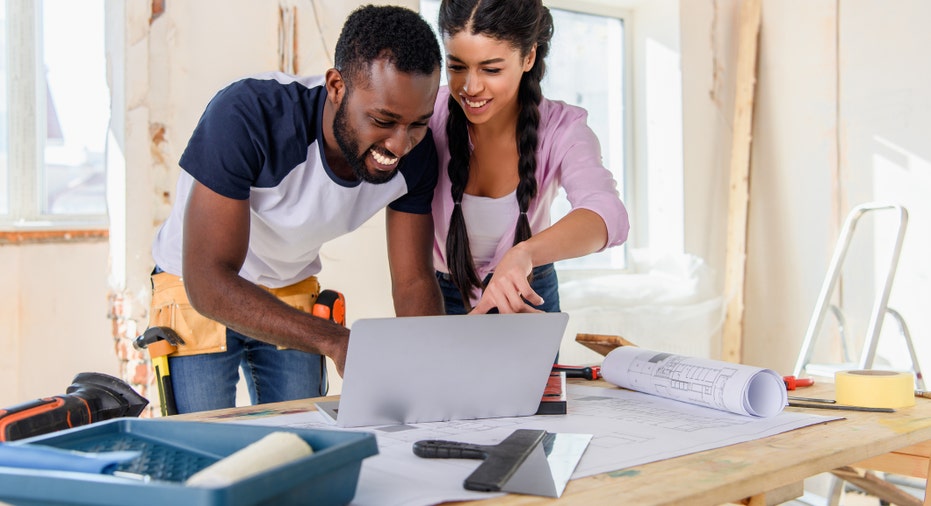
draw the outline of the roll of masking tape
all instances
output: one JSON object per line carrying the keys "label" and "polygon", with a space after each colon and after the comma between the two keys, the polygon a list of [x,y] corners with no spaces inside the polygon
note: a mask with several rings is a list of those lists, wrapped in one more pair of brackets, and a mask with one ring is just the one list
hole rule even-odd
{"label": "roll of masking tape", "polygon": [[852,370],[837,372],[835,376],[836,400],[838,404],[864,407],[883,408],[901,408],[915,405],[914,388],[914,378],[911,373],[876,370]]}

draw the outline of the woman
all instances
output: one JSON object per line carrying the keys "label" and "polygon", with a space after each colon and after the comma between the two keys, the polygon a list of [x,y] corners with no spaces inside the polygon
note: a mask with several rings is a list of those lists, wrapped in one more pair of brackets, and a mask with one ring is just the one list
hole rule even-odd
{"label": "woman", "polygon": [[[553,265],[554,261],[582,256],[625,242],[630,223],[611,174],[602,164],[598,140],[587,124],[585,110],[542,97],[541,84],[553,29],[551,14],[540,0],[443,0],[440,7],[439,26],[447,55],[448,87],[441,88],[430,124],[437,147],[441,171],[433,203],[435,233],[434,261],[448,314],[483,313],[496,308],[500,312],[559,311],[558,282]],[[573,211],[551,226],[550,208],[560,186],[565,189]]]}

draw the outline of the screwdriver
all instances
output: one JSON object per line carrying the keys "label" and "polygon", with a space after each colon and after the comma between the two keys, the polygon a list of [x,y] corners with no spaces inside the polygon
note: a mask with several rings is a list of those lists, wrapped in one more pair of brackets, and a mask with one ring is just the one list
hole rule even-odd
{"label": "screwdriver", "polygon": [[787,391],[788,390],[794,390],[798,387],[805,387],[814,385],[814,380],[811,378],[797,378],[791,375],[789,376],[783,376]]}
{"label": "screwdriver", "polygon": [[600,366],[573,366],[554,364],[552,370],[555,371],[561,371],[565,372],[567,378],[582,378],[590,380],[595,380],[601,378]]}

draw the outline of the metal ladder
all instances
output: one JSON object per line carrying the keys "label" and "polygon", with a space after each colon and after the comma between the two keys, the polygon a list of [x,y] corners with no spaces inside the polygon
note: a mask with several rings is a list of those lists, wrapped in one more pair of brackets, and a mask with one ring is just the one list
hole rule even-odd
{"label": "metal ladder", "polygon": [[[924,390],[925,386],[915,349],[905,321],[899,313],[887,306],[903,242],[908,219],[907,210],[901,205],[877,203],[866,203],[856,207],[848,214],[839,237],[823,284],[815,306],[793,374],[800,377],[803,372],[808,374],[832,377],[836,371],[855,369],[871,369],[874,361],[879,337],[884,317],[888,314],[897,324],[909,351],[915,376],[916,388]],[[858,364],[850,361],[846,332],[846,320],[840,307],[828,303],[840,278],[840,271],[851,242],[857,222],[865,213],[884,210],[897,211],[899,219],[896,237],[884,283],[874,300],[873,311]],[[811,364],[810,360],[816,340],[826,315],[830,309],[838,324],[844,363],[836,364]],[[844,480],[832,474],[826,506],[838,506],[844,490]]]}
{"label": "metal ladder", "polygon": [[[854,369],[872,369],[884,317],[888,314],[898,325],[901,334],[904,338],[909,351],[916,380],[916,388],[924,390],[925,386],[916,352],[909,331],[901,315],[887,305],[904,239],[908,218],[907,210],[902,205],[882,203],[865,203],[857,206],[848,214],[839,237],[823,284],[813,312],[793,374],[800,377],[804,371],[808,374],[832,376],[836,371]],[[814,346],[827,313],[830,309],[837,320],[840,328],[841,343],[845,361],[849,360],[845,329],[846,323],[841,309],[828,303],[839,281],[841,268],[851,243],[858,220],[867,213],[884,210],[896,211],[899,217],[896,237],[884,283],[874,301],[873,310],[863,348],[858,363],[848,362],[837,364],[811,364],[810,361]]]}

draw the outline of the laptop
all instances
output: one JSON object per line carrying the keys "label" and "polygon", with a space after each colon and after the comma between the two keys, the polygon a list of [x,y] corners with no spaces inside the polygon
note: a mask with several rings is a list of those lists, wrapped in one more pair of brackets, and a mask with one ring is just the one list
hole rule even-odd
{"label": "laptop", "polygon": [[316,403],[319,410],[341,427],[354,427],[532,415],[537,411],[568,321],[567,313],[526,313],[405,317],[358,320],[352,325],[340,401]]}

